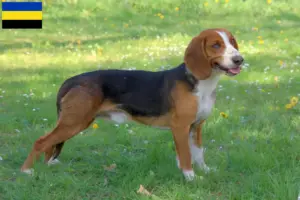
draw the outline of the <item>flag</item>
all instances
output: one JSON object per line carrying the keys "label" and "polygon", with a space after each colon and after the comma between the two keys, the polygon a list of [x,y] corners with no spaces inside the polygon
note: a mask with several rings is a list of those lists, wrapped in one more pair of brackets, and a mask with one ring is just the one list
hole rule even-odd
{"label": "flag", "polygon": [[41,29],[42,27],[42,2],[2,2],[2,28],[5,29]]}

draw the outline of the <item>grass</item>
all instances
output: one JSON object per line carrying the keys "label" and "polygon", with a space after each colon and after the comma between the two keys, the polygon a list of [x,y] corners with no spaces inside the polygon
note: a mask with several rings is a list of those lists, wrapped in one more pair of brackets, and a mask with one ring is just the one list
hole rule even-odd
{"label": "grass", "polygon": [[[300,75],[300,40],[299,33],[300,19],[300,7],[297,0],[266,1],[246,0],[215,1],[207,0],[207,3],[194,0],[145,0],[140,2],[132,0],[123,1],[109,0],[103,1],[87,0],[75,2],[61,1],[50,1],[44,8],[43,30],[1,30],[0,36],[0,199],[8,200],[93,199],[150,199],[249,200],[296,200],[300,190],[300,109],[299,104],[290,109],[285,108],[292,97],[299,97]],[[206,148],[206,162],[210,166],[219,168],[217,172],[208,174],[196,170],[200,179],[187,184],[175,164],[175,153],[171,134],[167,131],[163,131],[133,123],[118,125],[97,120],[98,129],[90,128],[67,142],[60,158],[61,164],[49,167],[40,162],[35,165],[35,175],[31,177],[20,173],[19,169],[36,139],[54,127],[56,119],[55,99],[58,88],[65,79],[76,74],[100,68],[145,69],[153,71],[176,66],[182,62],[184,50],[191,38],[205,28],[223,27],[228,29],[236,36],[240,49],[246,60],[245,68],[240,75],[232,78],[223,77],[219,84],[215,108],[204,128],[204,144]],[[141,184],[155,196],[151,198],[136,192]],[[222,118],[219,112],[225,112],[229,118]],[[117,164],[113,170],[102,167]]]}

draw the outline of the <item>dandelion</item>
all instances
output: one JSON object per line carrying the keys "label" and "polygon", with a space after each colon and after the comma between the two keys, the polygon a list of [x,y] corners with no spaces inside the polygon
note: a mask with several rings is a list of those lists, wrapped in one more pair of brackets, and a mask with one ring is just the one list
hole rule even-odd
{"label": "dandelion", "polygon": [[124,23],[124,28],[128,28],[129,25],[126,23],[125,25]]}
{"label": "dandelion", "polygon": [[158,16],[161,18],[159,19],[164,19],[164,16],[162,15]]}
{"label": "dandelion", "polygon": [[98,124],[94,123],[92,127],[94,128],[92,129],[96,129],[99,128]]}
{"label": "dandelion", "polygon": [[228,118],[228,115],[224,112],[220,112],[220,116],[224,118]]}
{"label": "dandelion", "polygon": [[103,50],[100,46],[97,50],[98,55],[101,56],[103,54]]}
{"label": "dandelion", "polygon": [[281,60],[279,60],[279,64],[282,65],[285,63]]}
{"label": "dandelion", "polygon": [[81,45],[81,40],[77,40],[77,44],[80,45]]}
{"label": "dandelion", "polygon": [[208,2],[205,2],[204,5],[206,8],[208,6]]}
{"label": "dandelion", "polygon": [[220,2],[218,1],[220,0],[215,0],[216,3]]}
{"label": "dandelion", "polygon": [[286,104],[285,107],[287,110],[292,108],[294,106],[291,104]]}
{"label": "dandelion", "polygon": [[261,40],[261,39],[257,42],[260,44],[264,44],[264,40]]}
{"label": "dandelion", "polygon": [[286,38],[285,37],[284,42],[288,42],[288,38]]}
{"label": "dandelion", "polygon": [[257,36],[258,39],[262,39],[262,36]]}
{"label": "dandelion", "polygon": [[229,1],[230,0],[225,0],[225,3],[228,3]]}
{"label": "dandelion", "polygon": [[179,11],[179,7],[177,7],[176,6],[175,11]]}
{"label": "dandelion", "polygon": [[294,106],[298,103],[299,98],[297,97],[292,97],[290,101],[290,104]]}
{"label": "dandelion", "polygon": [[272,0],[267,0],[267,3],[270,4],[272,3]]}
{"label": "dandelion", "polygon": [[256,27],[252,27],[253,32],[254,31],[258,31],[259,29]]}

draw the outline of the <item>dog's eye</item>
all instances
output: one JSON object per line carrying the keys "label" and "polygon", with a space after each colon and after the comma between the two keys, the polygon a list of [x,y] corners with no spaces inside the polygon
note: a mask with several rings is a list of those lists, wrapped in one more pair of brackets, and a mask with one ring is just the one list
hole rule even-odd
{"label": "dog's eye", "polygon": [[222,46],[218,43],[216,43],[211,46],[215,49],[218,49]]}
{"label": "dog's eye", "polygon": [[234,38],[231,38],[230,42],[232,43],[230,44],[235,44],[236,42]]}

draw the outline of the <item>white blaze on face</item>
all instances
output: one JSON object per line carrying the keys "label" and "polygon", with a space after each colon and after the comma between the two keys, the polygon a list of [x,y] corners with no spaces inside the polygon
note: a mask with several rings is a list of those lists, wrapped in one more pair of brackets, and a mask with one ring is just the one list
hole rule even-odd
{"label": "white blaze on face", "polygon": [[227,68],[234,68],[236,67],[232,60],[232,57],[236,56],[240,56],[240,54],[238,50],[230,43],[228,36],[225,32],[219,32],[217,31],[218,35],[219,34],[223,41],[225,45],[225,50],[224,50],[222,63],[219,63],[223,66]]}

